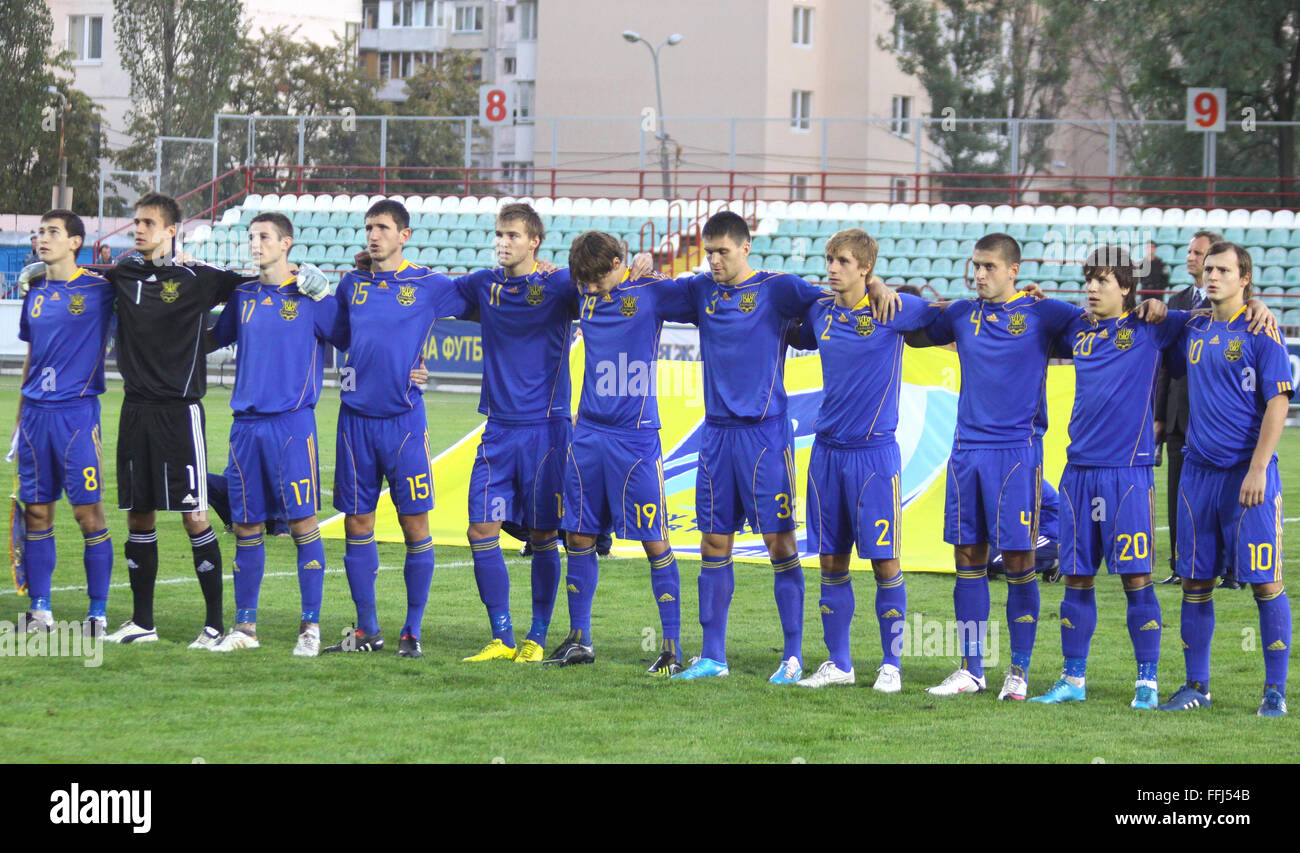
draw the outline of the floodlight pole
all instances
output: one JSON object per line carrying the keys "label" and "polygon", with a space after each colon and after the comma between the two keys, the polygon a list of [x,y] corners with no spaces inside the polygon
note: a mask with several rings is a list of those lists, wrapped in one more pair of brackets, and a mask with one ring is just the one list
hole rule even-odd
{"label": "floodlight pole", "polygon": [[659,141],[660,163],[664,199],[672,198],[672,191],[669,170],[668,141],[670,138],[666,131],[663,119],[663,108],[659,56],[659,52],[663,47],[676,45],[683,37],[679,34],[672,34],[656,47],[643,37],[632,31],[623,31],[623,38],[630,43],[642,42],[651,53],[654,69],[657,104],[657,131],[656,136]]}

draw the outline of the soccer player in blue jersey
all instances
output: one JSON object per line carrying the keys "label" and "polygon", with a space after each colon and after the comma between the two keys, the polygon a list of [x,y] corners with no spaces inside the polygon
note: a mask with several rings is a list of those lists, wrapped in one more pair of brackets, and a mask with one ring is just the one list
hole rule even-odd
{"label": "soccer player in blue jersey", "polygon": [[632,279],[624,260],[624,246],[612,235],[590,230],[573,239],[569,257],[571,278],[582,293],[579,308],[585,363],[580,405],[565,468],[563,523],[568,531],[566,584],[570,619],[569,636],[542,664],[563,666],[595,662],[591,634],[591,609],[598,578],[596,540],[599,533],[616,533],[621,539],[641,540],[651,567],[651,587],[660,612],[662,635],[661,653],[647,673],[662,678],[681,671],[679,572],[668,538],[657,399],[656,366],[661,328],[664,321],[693,322],[696,314],[683,285],[656,275]]}
{"label": "soccer player in blue jersey", "polygon": [[1210,650],[1215,624],[1213,590],[1216,577],[1231,571],[1239,582],[1251,584],[1259,613],[1265,672],[1259,715],[1274,717],[1286,714],[1285,692],[1292,632],[1291,611],[1282,580],[1283,497],[1275,453],[1294,391],[1287,349],[1275,329],[1256,336],[1248,335],[1244,316],[1252,282],[1252,258],[1241,246],[1227,242],[1212,244],[1204,260],[1204,280],[1213,315],[1191,320],[1172,351],[1171,370],[1175,374],[1186,371],[1191,417],[1180,484],[1176,559],[1183,592],[1180,626],[1187,681],[1160,709],[1174,711],[1210,706]]}
{"label": "soccer player in blue jersey", "polygon": [[31,604],[24,620],[26,630],[50,630],[53,620],[50,600],[51,578],[57,561],[53,525],[55,501],[65,492],[84,538],[84,565],[90,602],[85,625],[86,636],[101,637],[106,633],[106,607],[112,563],[112,546],[102,507],[102,462],[99,397],[105,390],[104,362],[113,311],[114,291],[107,278],[76,265],[76,255],[86,237],[82,220],[68,210],[54,209],[43,215],[37,233],[37,254],[45,265],[45,278],[31,287],[23,299],[18,338],[28,343],[19,406],[17,440],[19,497],[25,504],[26,537],[24,550]]}
{"label": "soccer player in blue jersey", "polygon": [[465,316],[468,305],[451,279],[404,260],[401,250],[411,235],[407,208],[393,200],[380,200],[364,216],[371,270],[346,272],[337,288],[338,328],[331,337],[348,343],[346,362],[341,371],[341,401],[336,446],[333,506],[345,514],[345,569],[358,617],[354,632],[323,652],[378,651],[384,644],[376,610],[374,587],[379,564],[374,528],[380,486],[386,477],[407,547],[404,571],[407,593],[407,613],[399,641],[399,656],[422,657],[421,626],[434,570],[434,551],[427,517],[435,502],[423,391],[411,378],[412,369],[422,365],[424,347],[438,317]]}
{"label": "soccer player in blue jersey", "polygon": [[[752,270],[749,264],[750,234],[744,218],[727,210],[710,217],[702,232],[710,272],[685,279],[700,327],[706,413],[696,484],[697,524],[702,533],[699,612],[704,641],[700,660],[673,678],[690,679],[727,676],[726,624],[735,581],[731,555],[735,535],[747,520],[752,530],[762,535],[774,572],[774,592],[784,640],[781,664],[769,680],[777,684],[796,684],[802,677],[803,575],[795,537],[796,492],[792,428],[787,414],[783,375],[788,333],[812,304],[826,292],[793,275]],[[882,284],[872,283],[872,308],[885,323],[891,319],[897,296]]]}
{"label": "soccer player in blue jersey", "polygon": [[972,258],[978,298],[958,300],[947,305],[923,334],[935,344],[956,343],[962,369],[956,431],[948,468],[944,540],[954,546],[956,569],[954,607],[964,649],[961,667],[928,693],[943,696],[981,692],[986,688],[982,658],[990,605],[987,567],[989,544],[995,545],[1003,555],[1008,585],[1007,616],[1013,658],[998,699],[1025,700],[1028,674],[1039,614],[1039,595],[1034,556],[1037,533],[1042,460],[1041,436],[1046,427],[1045,391],[1048,359],[1057,336],[1083,312],[1069,303],[1048,299],[1039,301],[1015,290],[1021,247],[1011,236],[994,232],[976,242]]}
{"label": "soccer player in blue jersey", "polygon": [[[231,403],[235,418],[231,427],[229,461],[225,474],[236,544],[233,576],[237,613],[234,628],[211,650],[219,653],[260,646],[256,631],[259,591],[265,568],[264,532],[267,520],[286,517],[297,548],[297,564],[302,607],[298,639],[292,654],[313,658],[320,650],[319,627],[325,557],[316,515],[319,504],[319,452],[314,409],[320,394],[327,348],[339,308],[334,298],[314,302],[299,293],[286,259],[293,242],[293,224],[281,213],[261,213],[249,225],[250,255],[261,274],[238,285],[211,334],[216,347],[238,343],[236,378]],[[346,348],[347,341],[335,341],[340,348]]]}
{"label": "soccer player in blue jersey", "polygon": [[901,455],[895,436],[898,420],[904,333],[924,328],[939,310],[914,295],[901,296],[902,308],[890,323],[876,317],[865,293],[879,252],[876,241],[861,229],[847,229],[832,236],[826,246],[827,274],[833,294],[821,297],[807,309],[799,332],[801,348],[821,350],[823,391],[807,478],[806,519],[809,549],[818,552],[821,565],[821,597],[819,604],[829,659],[798,685],[811,688],[856,683],[849,639],[855,601],[849,569],[854,543],[860,558],[871,560],[877,586],[875,605],[883,654],[874,689],[888,694],[901,691],[899,648],[906,612],[906,592],[900,565]]}

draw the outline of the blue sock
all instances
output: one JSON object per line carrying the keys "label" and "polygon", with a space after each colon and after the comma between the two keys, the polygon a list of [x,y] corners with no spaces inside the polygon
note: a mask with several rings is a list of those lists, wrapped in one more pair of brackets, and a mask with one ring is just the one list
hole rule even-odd
{"label": "blue sock", "polygon": [[532,595],[533,602],[532,613],[532,624],[526,638],[544,646],[549,628],[557,595],[561,570],[559,548],[559,536],[554,536],[541,543],[534,542],[531,567]]}
{"label": "blue sock", "polygon": [[659,610],[664,648],[674,650],[680,661],[680,636],[681,614],[679,569],[673,552],[670,550],[650,559],[652,592]]}
{"label": "blue sock", "polygon": [[432,537],[427,537],[423,540],[415,543],[407,543],[403,573],[406,587],[407,603],[406,621],[401,634],[409,634],[418,640],[421,636],[421,627],[435,569],[435,552]]}
{"label": "blue sock", "polygon": [[900,667],[900,654],[902,650],[903,634],[907,605],[907,596],[902,571],[888,580],[877,580],[875,604],[882,649],[882,665],[887,664]]}
{"label": "blue sock", "polygon": [[848,672],[853,669],[850,645],[850,628],[855,609],[855,601],[850,572],[839,574],[821,574],[819,607],[823,628],[823,635],[829,657],[841,671]]}
{"label": "blue sock", "polygon": [[987,575],[987,565],[972,566],[957,566],[954,593],[954,609],[962,650],[962,667],[978,678],[983,676],[983,653],[985,636],[990,609],[989,581]]}
{"label": "blue sock", "polygon": [[567,553],[567,571],[566,584],[570,622],[570,637],[584,645],[591,645],[591,613],[594,594],[598,581],[598,558],[594,545],[584,549],[570,548]]}
{"label": "blue sock", "polygon": [[83,560],[87,584],[87,590],[90,601],[87,618],[106,618],[106,607],[111,577],[113,557],[112,544],[108,529],[84,535],[84,553]]}
{"label": "blue sock", "polygon": [[794,657],[802,664],[803,611],[805,592],[804,577],[799,555],[797,553],[789,557],[771,560],[774,572],[774,593],[783,634],[783,660]]}
{"label": "blue sock", "polygon": [[727,662],[725,655],[728,612],[734,590],[734,571],[731,556],[719,558],[702,558],[699,579],[699,615],[703,636],[701,656],[723,663]]}
{"label": "blue sock", "polygon": [[499,536],[469,541],[471,547],[475,578],[481,600],[487,610],[493,637],[500,640],[507,646],[512,648],[516,645],[511,622],[509,599],[510,580],[504,557],[499,546]]}
{"label": "blue sock", "polygon": [[1138,668],[1137,680],[1157,682],[1158,666],[1162,628],[1162,613],[1152,584],[1149,580],[1143,587],[1126,590],[1127,604],[1126,620]]}
{"label": "blue sock", "polygon": [[1200,684],[1203,690],[1208,693],[1211,643],[1215,627],[1215,611],[1212,588],[1203,591],[1193,592],[1184,588],[1180,618],[1180,635],[1183,643],[1187,682]]}
{"label": "blue sock", "polygon": [[1023,573],[1014,575],[1008,572],[1006,578],[1008,594],[1006,608],[1006,615],[1010,639],[1012,670],[1018,669],[1021,676],[1027,676],[1036,636],[1037,624],[1040,611],[1040,594],[1036,571],[1032,567]]}
{"label": "blue sock", "polygon": [[1256,596],[1255,600],[1258,608],[1265,666],[1265,684],[1274,686],[1285,695],[1292,635],[1292,622],[1291,611],[1285,589],[1271,596]]}
{"label": "blue sock", "polygon": [[42,531],[27,531],[25,538],[24,561],[27,571],[28,594],[32,601],[32,609],[49,610],[49,599],[51,594],[52,576],[55,568],[57,556],[55,548],[54,528]]}
{"label": "blue sock", "polygon": [[263,533],[259,533],[252,536],[237,536],[235,556],[233,563],[233,582],[237,612],[236,623],[256,623],[260,591],[265,569],[265,550]]}
{"label": "blue sock", "polygon": [[1060,610],[1060,626],[1062,650],[1065,660],[1064,675],[1084,679],[1091,640],[1095,632],[1097,621],[1097,611],[1094,586],[1090,585],[1085,588],[1066,586]]}
{"label": "blue sock", "polygon": [[323,592],[323,580],[326,558],[322,539],[318,528],[314,528],[310,532],[294,537],[297,553],[297,568],[301,602],[301,622],[319,623]]}
{"label": "blue sock", "polygon": [[379,568],[378,552],[375,537],[373,533],[360,537],[346,537],[344,563],[345,572],[357,613],[357,627],[366,634],[375,634],[379,629],[375,596],[375,583]]}

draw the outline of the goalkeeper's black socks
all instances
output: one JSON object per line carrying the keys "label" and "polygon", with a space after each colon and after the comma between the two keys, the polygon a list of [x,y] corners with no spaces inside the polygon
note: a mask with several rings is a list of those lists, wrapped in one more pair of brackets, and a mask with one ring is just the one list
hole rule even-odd
{"label": "goalkeeper's black socks", "polygon": [[203,595],[205,607],[205,625],[224,634],[224,626],[222,592],[222,558],[215,532],[209,526],[206,530],[190,537],[196,575]]}
{"label": "goalkeeper's black socks", "polygon": [[157,535],[155,530],[151,529],[146,531],[130,531],[124,550],[133,600],[132,622],[142,629],[151,630],[155,627],[153,611],[153,601],[158,565]]}

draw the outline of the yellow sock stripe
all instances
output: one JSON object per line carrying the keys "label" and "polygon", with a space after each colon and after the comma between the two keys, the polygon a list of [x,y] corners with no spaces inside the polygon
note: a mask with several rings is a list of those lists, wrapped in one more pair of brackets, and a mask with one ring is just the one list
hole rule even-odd
{"label": "yellow sock stripe", "polygon": [[55,532],[53,528],[45,531],[40,531],[34,532],[29,530],[26,535],[27,541],[34,541],[47,539],[53,537]]}
{"label": "yellow sock stripe", "polygon": [[431,550],[434,548],[434,544],[431,540],[420,543],[412,544],[407,544],[406,549],[409,554],[423,553]]}
{"label": "yellow sock stripe", "polygon": [[109,533],[107,531],[102,534],[85,538],[85,545],[90,546],[100,544],[106,542],[111,538]]}
{"label": "yellow sock stripe", "polygon": [[884,580],[877,580],[877,587],[881,589],[893,589],[903,586],[904,582],[904,577],[901,571],[895,577]]}
{"label": "yellow sock stripe", "polygon": [[1006,581],[1010,584],[1024,584],[1032,582],[1036,580],[1036,574],[1035,570],[1031,568],[1024,573],[1019,575],[1006,574]]}
{"label": "yellow sock stripe", "polygon": [[559,546],[559,540],[557,536],[544,542],[540,543],[533,542],[533,551],[535,552],[557,550]]}
{"label": "yellow sock stripe", "polygon": [[572,548],[568,550],[569,556],[585,556],[590,555],[596,552],[595,545],[584,549]]}
{"label": "yellow sock stripe", "polygon": [[1183,601],[1187,603],[1205,603],[1211,601],[1213,597],[1213,591],[1209,591],[1201,593],[1184,592]]}
{"label": "yellow sock stripe", "polygon": [[963,579],[978,579],[986,576],[986,569],[980,568],[982,569],[975,570],[964,568],[958,568],[956,571],[956,577]]}
{"label": "yellow sock stripe", "polygon": [[243,538],[237,537],[236,542],[236,547],[254,547],[264,545],[264,539],[263,535],[256,535],[258,536]]}
{"label": "yellow sock stripe", "polygon": [[1093,591],[1095,588],[1095,583],[1084,586],[1074,587],[1066,587],[1069,588],[1073,588],[1077,589],[1081,591]]}
{"label": "yellow sock stripe", "polygon": [[670,551],[650,560],[651,569],[662,569],[672,564],[674,560],[674,553]]}
{"label": "yellow sock stripe", "polygon": [[298,545],[304,545],[318,540],[322,537],[318,528],[311,531],[300,536],[294,536],[293,539],[294,543]]}
{"label": "yellow sock stripe", "polygon": [[1258,594],[1254,596],[1257,601],[1268,601],[1273,600],[1285,593],[1285,589],[1282,589],[1277,592],[1270,594]]}
{"label": "yellow sock stripe", "polygon": [[1152,581],[1149,581],[1141,586],[1132,588],[1127,591],[1134,592],[1143,590],[1154,587],[1154,585]]}
{"label": "yellow sock stripe", "polygon": [[800,567],[801,564],[799,556],[797,555],[772,563],[773,569],[777,572],[785,572]]}
{"label": "yellow sock stripe", "polygon": [[351,545],[364,545],[376,542],[375,541],[375,537],[373,533],[365,537],[346,537],[346,544]]}
{"label": "yellow sock stripe", "polygon": [[471,550],[477,552],[494,550],[499,547],[499,538],[495,537],[493,539],[470,543]]}
{"label": "yellow sock stripe", "polygon": [[729,566],[732,562],[730,558],[725,558],[721,559],[701,559],[701,569],[720,569]]}
{"label": "yellow sock stripe", "polygon": [[842,585],[849,582],[852,575],[848,572],[832,575],[823,574],[821,577],[821,584],[829,586],[838,585]]}

